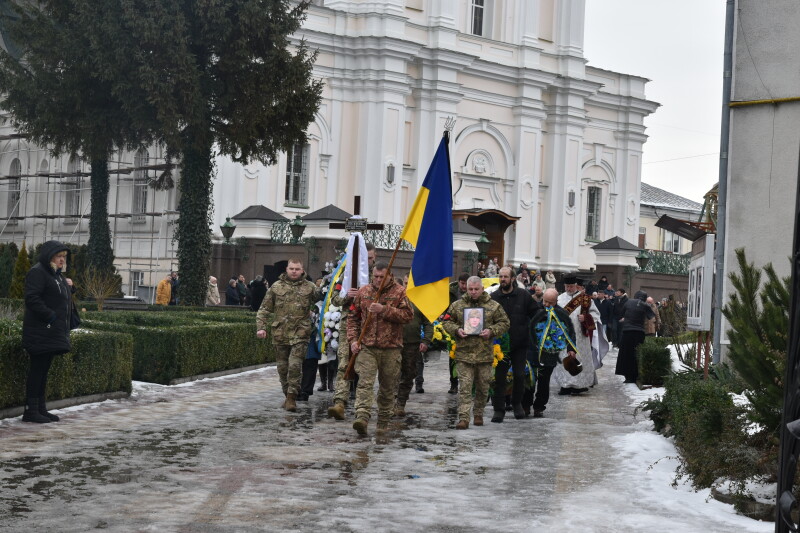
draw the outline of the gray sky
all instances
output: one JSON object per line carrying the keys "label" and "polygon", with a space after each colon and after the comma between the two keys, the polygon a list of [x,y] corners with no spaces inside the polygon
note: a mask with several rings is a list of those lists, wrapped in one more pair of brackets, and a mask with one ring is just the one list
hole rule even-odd
{"label": "gray sky", "polygon": [[725,4],[725,0],[586,0],[585,56],[592,66],[640,76],[653,80],[646,87],[647,98],[661,104],[660,108],[645,121],[649,138],[644,147],[642,178],[644,182],[698,202],[703,202],[703,196],[718,180]]}

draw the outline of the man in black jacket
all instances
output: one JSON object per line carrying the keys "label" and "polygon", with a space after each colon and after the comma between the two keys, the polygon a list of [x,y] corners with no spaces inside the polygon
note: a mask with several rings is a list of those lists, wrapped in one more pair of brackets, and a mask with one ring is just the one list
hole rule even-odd
{"label": "man in black jacket", "polygon": [[613,340],[614,344],[618,349],[621,343],[622,331],[622,325],[620,321],[624,316],[625,310],[625,305],[628,300],[628,297],[624,288],[617,288],[613,301],[614,304],[613,309],[613,315],[614,333]]}
{"label": "man in black jacket", "polygon": [[522,404],[525,391],[526,367],[526,355],[530,341],[528,326],[530,320],[540,308],[539,304],[535,301],[528,291],[518,287],[511,268],[504,267],[499,270],[500,287],[490,295],[494,301],[499,303],[509,317],[511,324],[509,331],[510,343],[510,351],[498,365],[495,370],[495,380],[494,395],[492,399],[494,411],[492,422],[499,423],[503,421],[505,413],[505,400],[507,385],[507,376],[510,366],[513,370],[512,404],[515,418],[520,419],[525,418],[526,414]]}
{"label": "man in black jacket", "polygon": [[533,418],[542,418],[549,399],[549,389],[551,377],[562,353],[568,355],[576,353],[575,340],[575,331],[569,314],[564,309],[557,305],[558,293],[555,289],[547,289],[543,296],[543,308],[537,312],[530,323],[530,333],[532,340],[533,361],[536,365],[536,386],[535,399],[533,403]]}

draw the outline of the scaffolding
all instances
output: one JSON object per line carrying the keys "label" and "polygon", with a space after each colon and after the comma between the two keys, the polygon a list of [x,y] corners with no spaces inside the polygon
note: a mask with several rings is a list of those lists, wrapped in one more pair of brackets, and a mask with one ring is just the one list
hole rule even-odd
{"label": "scaffolding", "polygon": [[[53,239],[79,245],[87,243],[89,234],[88,220],[91,207],[91,190],[89,164],[78,158],[69,158],[64,169],[65,157],[53,158],[47,148],[31,145],[21,133],[0,134],[0,143],[6,143],[0,153],[4,173],[0,173],[0,203],[0,235],[0,242],[27,242],[29,247]],[[175,164],[165,160],[162,149],[155,147],[153,156],[145,149],[134,153],[118,150],[108,162],[110,187],[108,209],[116,271],[121,274],[128,294],[135,295],[139,287],[154,287],[160,278],[156,273],[177,270],[174,225],[177,218],[177,189],[173,187],[164,188],[155,186],[161,178],[174,183]],[[152,301],[155,291],[150,290],[146,296]],[[27,168],[22,168],[23,158]]]}

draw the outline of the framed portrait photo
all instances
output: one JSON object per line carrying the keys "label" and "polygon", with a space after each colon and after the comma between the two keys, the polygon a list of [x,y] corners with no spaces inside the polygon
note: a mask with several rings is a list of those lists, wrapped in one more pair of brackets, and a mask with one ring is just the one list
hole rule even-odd
{"label": "framed portrait photo", "polygon": [[484,328],[484,309],[479,307],[477,308],[464,308],[464,323],[462,328],[467,335],[479,335]]}

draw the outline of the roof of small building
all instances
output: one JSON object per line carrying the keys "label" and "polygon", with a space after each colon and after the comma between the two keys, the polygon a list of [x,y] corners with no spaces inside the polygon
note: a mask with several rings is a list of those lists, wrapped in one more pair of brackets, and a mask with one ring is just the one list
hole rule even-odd
{"label": "roof of small building", "polygon": [[678,195],[642,182],[641,185],[641,193],[640,204],[649,206],[684,210],[697,212],[698,214],[702,211],[703,205]]}
{"label": "roof of small building", "polygon": [[351,217],[352,215],[330,203],[329,205],[308,214],[302,217],[303,221],[318,220],[344,221],[344,220]]}
{"label": "roof of small building", "polygon": [[235,220],[254,220],[277,221],[286,221],[290,220],[281,215],[262,205],[251,205],[241,212],[231,218]]}
{"label": "roof of small building", "polygon": [[612,238],[591,247],[596,250],[640,250],[639,247],[617,236]]}

